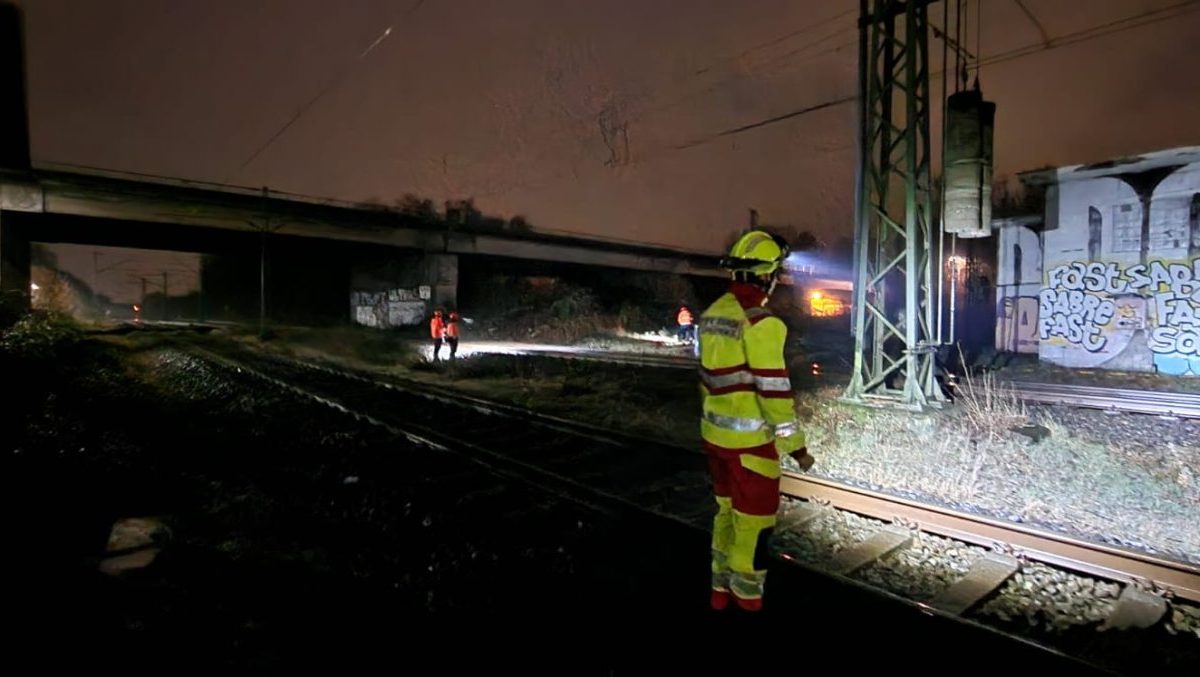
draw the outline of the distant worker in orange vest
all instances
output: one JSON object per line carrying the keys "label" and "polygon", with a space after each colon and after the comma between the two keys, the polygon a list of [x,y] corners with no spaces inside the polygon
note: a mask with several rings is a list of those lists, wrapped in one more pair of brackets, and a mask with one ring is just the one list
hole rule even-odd
{"label": "distant worker in orange vest", "polygon": [[459,340],[459,314],[455,311],[451,311],[449,315],[449,320],[445,327],[445,340],[449,347],[451,360],[455,359],[457,349]]}
{"label": "distant worker in orange vest", "polygon": [[695,338],[695,329],[693,313],[685,306],[681,306],[677,315],[677,322],[679,326],[678,333],[679,340],[685,342],[692,342]]}
{"label": "distant worker in orange vest", "polygon": [[436,309],[430,322],[430,332],[433,343],[433,361],[439,360],[439,354],[446,332],[446,326],[443,317],[443,309]]}

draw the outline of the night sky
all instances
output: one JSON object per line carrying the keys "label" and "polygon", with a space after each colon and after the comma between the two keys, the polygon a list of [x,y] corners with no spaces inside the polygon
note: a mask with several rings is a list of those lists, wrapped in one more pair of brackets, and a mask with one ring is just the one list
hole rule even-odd
{"label": "night sky", "polygon": [[[565,0],[206,0],[25,0],[34,162],[74,164],[247,185],[344,199],[392,202],[408,192],[435,199],[474,197],[483,212],[525,216],[538,228],[714,251],[745,221],[747,207],[757,207],[764,222],[808,228],[826,238],[851,231],[855,106],[843,103],[759,129],[714,139],[715,133],[856,93],[855,0],[611,0],[588,2]],[[988,57],[1177,4],[1164,20],[983,67],[983,93],[997,104],[997,173],[1001,175],[1050,164],[1071,164],[1200,142],[1199,3],[1161,0],[1021,0],[1042,26],[1035,25],[1015,0],[983,1],[982,54]],[[250,164],[242,165],[302,108],[304,113]],[[969,3],[970,50],[976,52],[974,0]],[[931,38],[931,57],[940,62],[941,42]],[[391,34],[367,51],[389,26]],[[941,24],[939,3],[930,14]]]}

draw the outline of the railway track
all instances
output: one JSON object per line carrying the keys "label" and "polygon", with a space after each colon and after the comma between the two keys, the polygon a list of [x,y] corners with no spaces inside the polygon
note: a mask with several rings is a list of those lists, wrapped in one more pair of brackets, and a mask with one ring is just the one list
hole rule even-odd
{"label": "railway track", "polygon": [[[708,529],[711,512],[711,497],[704,457],[687,449],[645,440],[416,383],[389,380],[324,364],[306,363],[258,354],[218,355],[203,350],[199,356],[239,369],[429,446],[466,451],[485,459],[487,464],[555,493],[597,504],[646,511],[698,529]],[[811,476],[785,473],[781,490],[800,504],[781,520],[780,529],[805,529],[836,509],[882,521],[878,532],[840,552],[832,573],[845,577],[909,545],[919,531],[990,549],[967,574],[931,599],[916,604],[930,613],[959,618],[994,593],[1028,561],[1121,583],[1123,590],[1106,624],[1116,627],[1147,627],[1166,614],[1172,598],[1200,602],[1200,567],[976,515],[936,507]]]}
{"label": "railway track", "polygon": [[1124,588],[1105,625],[1114,627],[1149,626],[1163,616],[1171,598],[1200,602],[1200,566],[1072,537],[988,517],[929,505],[816,477],[784,473],[782,492],[807,502],[785,521],[791,528],[802,527],[832,507],[885,522],[877,532],[839,554],[833,565],[834,573],[848,575],[911,544],[915,530],[990,549],[988,555],[978,560],[968,573],[929,601],[928,606],[951,614],[962,614],[996,591],[1029,560],[1069,571],[1121,583]]}
{"label": "railway track", "polygon": [[1055,404],[1098,409],[1117,412],[1152,414],[1182,418],[1200,418],[1200,394],[1149,391],[1132,389],[1016,381],[1008,381],[1007,386],[1012,388],[1017,397],[1028,402]]}
{"label": "railway track", "polygon": [[516,474],[559,496],[585,496],[596,505],[633,507],[694,527],[708,524],[711,503],[705,459],[682,448],[650,442],[570,421],[414,383],[389,382],[329,366],[245,353],[232,356],[197,350],[196,356],[237,369],[401,435],[418,444],[446,450],[462,450],[500,470]]}

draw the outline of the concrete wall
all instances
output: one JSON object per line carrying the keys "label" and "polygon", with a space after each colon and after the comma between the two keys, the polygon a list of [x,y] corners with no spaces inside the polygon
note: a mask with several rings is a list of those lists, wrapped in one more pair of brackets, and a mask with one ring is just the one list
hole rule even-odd
{"label": "concrete wall", "polygon": [[[1038,354],[1042,360],[1069,367],[1104,368],[1197,376],[1200,370],[1200,162],[1152,176],[1109,176],[1061,182],[1048,190],[1041,287],[1038,291]],[[1027,235],[1016,232],[1007,242],[1030,242]],[[1028,296],[1028,287],[1023,285],[1015,296]],[[1148,223],[1143,220],[1143,210],[1149,205]]]}

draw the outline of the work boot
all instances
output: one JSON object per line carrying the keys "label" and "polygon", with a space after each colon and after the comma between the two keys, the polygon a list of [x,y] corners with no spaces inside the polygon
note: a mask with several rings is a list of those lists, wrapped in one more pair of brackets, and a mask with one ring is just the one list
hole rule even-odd
{"label": "work boot", "polygon": [[814,457],[804,449],[792,455],[793,460],[797,463],[802,471],[807,471],[814,465],[815,461]]}
{"label": "work boot", "polygon": [[735,596],[733,598],[740,609],[749,612],[758,612],[762,610],[763,606],[762,598],[757,598],[747,599]]}

